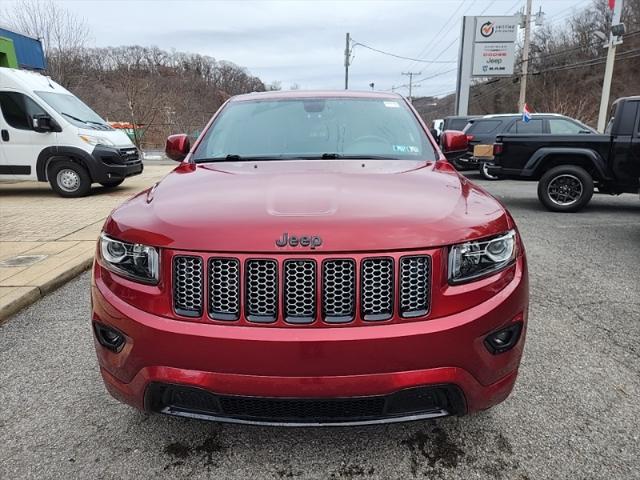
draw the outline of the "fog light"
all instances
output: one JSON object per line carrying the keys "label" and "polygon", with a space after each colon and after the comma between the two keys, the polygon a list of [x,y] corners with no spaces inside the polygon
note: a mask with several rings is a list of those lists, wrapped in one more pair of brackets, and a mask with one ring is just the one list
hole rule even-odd
{"label": "fog light", "polygon": [[96,337],[99,343],[106,348],[112,351],[117,352],[121,351],[126,341],[124,334],[111,327],[97,323],[94,323],[94,329]]}
{"label": "fog light", "polygon": [[503,353],[513,348],[518,342],[522,329],[522,323],[518,322],[510,325],[507,327],[490,334],[486,337],[484,342],[487,349],[493,354],[498,354]]}

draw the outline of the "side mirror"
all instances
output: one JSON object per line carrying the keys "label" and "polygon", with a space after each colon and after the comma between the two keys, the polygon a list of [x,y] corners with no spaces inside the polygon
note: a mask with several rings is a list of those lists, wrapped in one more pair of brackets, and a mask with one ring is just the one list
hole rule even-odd
{"label": "side mirror", "polygon": [[176,161],[180,162],[186,157],[190,150],[190,142],[188,136],[184,134],[176,134],[168,137],[166,142],[165,151],[166,156]]}
{"label": "side mirror", "polygon": [[467,151],[468,147],[468,139],[466,135],[462,131],[448,130],[442,133],[442,148],[445,153],[462,152]]}
{"label": "side mirror", "polygon": [[33,130],[39,133],[53,132],[57,132],[61,131],[61,130],[57,123],[47,114],[36,114],[32,116],[32,124]]}
{"label": "side mirror", "polygon": [[431,127],[430,132],[432,136],[436,141],[437,143],[439,140],[439,135],[437,129]]}

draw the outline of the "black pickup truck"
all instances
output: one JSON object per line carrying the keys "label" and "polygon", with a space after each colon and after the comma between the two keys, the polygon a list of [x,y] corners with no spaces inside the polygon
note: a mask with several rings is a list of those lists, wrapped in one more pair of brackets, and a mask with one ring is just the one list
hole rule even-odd
{"label": "black pickup truck", "polygon": [[538,181],[538,198],[547,209],[560,212],[574,212],[580,210],[590,201],[595,187],[599,193],[618,195],[624,193],[639,193],[640,185],[640,96],[619,98],[612,106],[611,115],[605,134],[585,135],[498,135],[494,147],[494,165],[488,166],[488,173],[506,178]]}

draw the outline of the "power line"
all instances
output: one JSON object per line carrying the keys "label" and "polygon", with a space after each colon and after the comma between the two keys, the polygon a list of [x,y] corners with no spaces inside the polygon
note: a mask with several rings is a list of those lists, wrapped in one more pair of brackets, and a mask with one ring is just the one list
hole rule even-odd
{"label": "power line", "polygon": [[480,16],[481,16],[494,4],[496,0],[493,0],[485,7],[479,15]]}
{"label": "power line", "polygon": [[[597,45],[598,40],[594,40],[586,45],[579,45],[575,47],[559,50],[554,52],[546,53],[541,53],[537,55],[530,55],[528,58],[529,61],[538,59],[544,59],[555,56],[562,55],[562,54],[591,47]],[[640,30],[636,30],[622,35],[623,38],[628,38],[640,34]],[[524,59],[518,62],[515,66],[517,66],[524,62]]]}
{"label": "power line", "polygon": [[[528,73],[531,75],[537,75],[549,72],[570,70],[578,68],[583,68],[598,65],[606,62],[606,56],[603,56],[592,59],[575,63],[557,66],[535,72]],[[624,60],[625,59],[634,58],[640,55],[640,48],[633,49],[621,52],[616,55],[616,59]],[[628,55],[633,53],[637,55]]]}
{"label": "power line", "polygon": [[509,8],[504,11],[509,12],[511,12],[513,15],[517,10],[518,5],[520,5],[523,0],[516,0],[514,4]]}
{"label": "power line", "polygon": [[390,56],[397,58],[406,60],[410,60],[414,62],[430,63],[439,64],[452,64],[458,62],[455,60],[445,61],[418,59],[399,55],[381,50],[375,48],[357,41],[353,40],[352,47],[360,46],[378,53]]}
{"label": "power line", "polygon": [[[466,0],[462,0],[461,2],[451,15],[443,24],[440,30],[436,34],[432,36],[430,40],[420,52],[418,55],[419,57],[425,54],[427,50],[430,46],[438,37],[445,29],[448,25],[453,19],[457,13],[463,6]],[[408,66],[412,66],[412,64],[408,64]]]}
{"label": "power line", "polygon": [[410,77],[409,78],[409,102],[412,102],[412,94],[413,80],[413,76],[416,76],[421,74],[421,72],[413,72],[409,71],[411,72],[402,72],[402,75]]}
{"label": "power line", "polygon": [[[452,46],[459,41],[457,34],[450,43],[444,49],[440,49],[440,53],[436,56],[435,60],[439,59],[445,52],[449,50]],[[462,19],[471,9],[475,4],[477,0],[473,0],[471,4],[466,8],[462,15],[454,25],[451,30],[455,30],[462,20]],[[435,72],[441,74],[449,73],[448,72]]]}

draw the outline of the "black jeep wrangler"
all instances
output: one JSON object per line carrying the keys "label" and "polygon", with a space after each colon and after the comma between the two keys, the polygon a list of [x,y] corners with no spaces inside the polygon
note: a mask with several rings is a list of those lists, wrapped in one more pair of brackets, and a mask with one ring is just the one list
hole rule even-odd
{"label": "black jeep wrangler", "polygon": [[507,178],[538,181],[538,198],[547,209],[560,212],[577,212],[589,202],[595,189],[600,193],[618,195],[624,193],[639,193],[640,185],[640,96],[619,98],[612,106],[611,115],[605,134],[589,135],[498,135],[494,147],[494,164],[488,167],[489,173]]}

